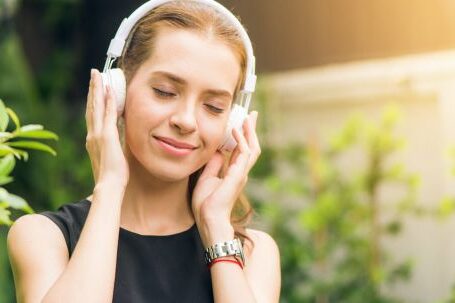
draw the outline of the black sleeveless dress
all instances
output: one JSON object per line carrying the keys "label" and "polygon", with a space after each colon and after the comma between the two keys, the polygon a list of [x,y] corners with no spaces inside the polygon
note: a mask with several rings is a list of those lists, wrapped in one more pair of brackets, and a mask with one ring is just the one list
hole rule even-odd
{"label": "black sleeveless dress", "polygon": [[[142,235],[120,228],[113,302],[120,303],[170,302],[174,303],[191,302],[203,303],[208,302],[213,302],[213,296],[210,272],[204,262],[204,251],[196,223],[189,229],[180,233],[164,236]],[[89,211],[91,203],[88,199],[76,201],[62,206],[55,211],[46,211],[38,213],[51,219],[61,230],[65,238],[70,257],[72,255]]]}

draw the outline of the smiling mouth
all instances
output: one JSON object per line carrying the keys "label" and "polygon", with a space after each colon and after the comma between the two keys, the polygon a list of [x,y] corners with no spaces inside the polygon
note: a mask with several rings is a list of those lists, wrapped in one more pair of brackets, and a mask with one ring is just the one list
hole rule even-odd
{"label": "smiling mouth", "polygon": [[198,147],[189,144],[180,142],[176,142],[168,138],[153,136],[153,137],[158,144],[162,150],[171,155],[176,156],[184,156],[189,154]]}

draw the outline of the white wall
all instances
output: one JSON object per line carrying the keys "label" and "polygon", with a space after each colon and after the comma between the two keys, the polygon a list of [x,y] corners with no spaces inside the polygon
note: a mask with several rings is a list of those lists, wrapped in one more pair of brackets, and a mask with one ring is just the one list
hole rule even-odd
{"label": "white wall", "polygon": [[[269,100],[269,112],[274,112],[269,118],[270,127],[269,140],[275,144],[282,144],[293,141],[303,141],[316,138],[322,141],[339,128],[353,112],[358,111],[373,119],[378,119],[383,108],[389,102],[395,102],[400,106],[403,116],[397,128],[397,134],[407,140],[407,147],[398,155],[396,160],[403,162],[408,170],[418,173],[422,179],[419,195],[419,203],[426,206],[436,206],[441,198],[445,195],[455,196],[455,177],[450,175],[450,170],[455,164],[447,155],[448,146],[455,146],[455,52],[441,52],[428,54],[387,59],[375,60],[267,75],[262,78]],[[387,291],[411,302],[433,302],[448,296],[450,287],[455,284],[455,216],[448,220],[439,222],[430,218],[409,219],[403,233],[397,238],[383,242],[384,246],[390,249],[395,258],[401,259],[412,257],[415,261],[412,281]],[[384,203],[394,194],[392,189],[382,192]]]}

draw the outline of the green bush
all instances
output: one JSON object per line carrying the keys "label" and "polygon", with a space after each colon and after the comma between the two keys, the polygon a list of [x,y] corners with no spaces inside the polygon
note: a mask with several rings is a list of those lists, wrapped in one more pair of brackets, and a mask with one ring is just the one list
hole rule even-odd
{"label": "green bush", "polygon": [[[279,244],[282,260],[282,291],[281,302],[385,302],[400,302],[382,292],[383,287],[407,280],[411,276],[412,261],[397,262],[381,247],[381,239],[399,234],[403,227],[404,215],[422,214],[426,211],[417,206],[415,197],[419,182],[418,175],[407,172],[402,164],[391,161],[393,156],[404,146],[404,140],[392,134],[399,117],[398,109],[389,106],[379,123],[368,122],[361,116],[355,116],[349,120],[340,132],[334,135],[326,146],[314,141],[281,149],[265,149],[265,159],[258,166],[274,164],[265,177],[256,180],[256,189],[251,192],[266,227]],[[380,199],[379,192],[385,186],[393,186],[401,191],[401,195],[386,203]]]}
{"label": "green bush", "polygon": [[[10,208],[20,210],[29,213],[33,213],[33,210],[25,200],[21,197],[8,192],[3,186],[13,181],[13,177],[10,175],[14,168],[16,163],[16,159],[27,161],[29,156],[25,149],[30,149],[44,151],[56,156],[56,151],[47,145],[32,139],[49,139],[58,140],[57,135],[52,132],[43,129],[43,125],[34,124],[21,126],[20,121],[15,112],[10,108],[6,107],[0,98],[0,225],[10,225],[14,222],[10,218],[11,213]],[[15,128],[11,133],[6,130],[11,119],[14,122]],[[17,140],[18,138],[23,140]]]}

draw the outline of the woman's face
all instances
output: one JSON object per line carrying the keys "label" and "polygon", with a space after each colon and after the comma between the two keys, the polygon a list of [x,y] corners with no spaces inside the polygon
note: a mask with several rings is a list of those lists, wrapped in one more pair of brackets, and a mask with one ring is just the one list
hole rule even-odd
{"label": "woman's face", "polygon": [[163,180],[180,180],[187,177],[205,164],[216,151],[223,140],[234,92],[240,76],[240,63],[233,50],[219,40],[205,36],[193,31],[162,27],[159,31],[151,56],[138,69],[128,85],[125,109],[125,130],[126,142],[133,156],[149,173]]}

